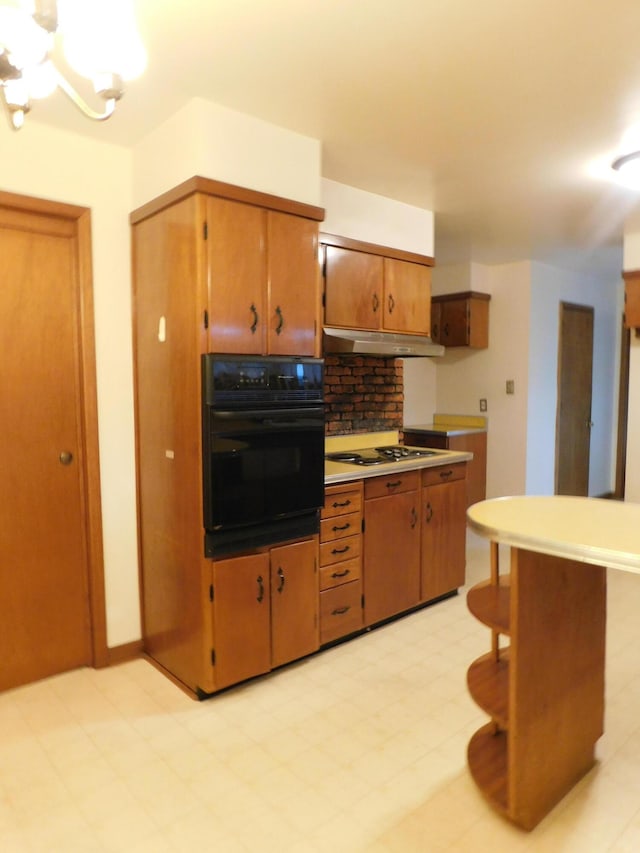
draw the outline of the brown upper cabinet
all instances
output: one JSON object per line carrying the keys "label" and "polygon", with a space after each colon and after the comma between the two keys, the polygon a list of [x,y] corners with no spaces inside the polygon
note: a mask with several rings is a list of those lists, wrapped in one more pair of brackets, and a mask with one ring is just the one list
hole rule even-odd
{"label": "brown upper cabinet", "polygon": [[312,356],[316,354],[320,321],[320,287],[317,222],[289,214],[222,198],[208,198],[207,203],[208,240],[207,247],[210,295],[209,324],[209,352]]}
{"label": "brown upper cabinet", "polygon": [[480,349],[488,347],[489,335],[489,305],[490,295],[472,291],[435,296],[431,301],[431,336],[434,341],[448,347],[467,347]]}
{"label": "brown upper cabinet", "polygon": [[625,328],[640,330],[640,270],[625,272],[623,276],[625,283],[625,299],[624,322]]}
{"label": "brown upper cabinet", "polygon": [[326,326],[429,335],[431,306],[430,301],[431,269],[433,259],[355,241],[321,235],[321,241],[324,245],[325,309],[325,322]]}
{"label": "brown upper cabinet", "polygon": [[[145,233],[153,231],[153,256],[163,259],[163,273],[176,297],[188,290],[198,294],[200,331],[204,332],[203,350],[224,353],[314,356],[320,354],[321,307],[321,273],[318,251],[318,224],[325,212],[320,208],[201,178],[193,178],[134,212],[131,217],[134,234],[134,253],[144,254]],[[172,211],[189,211],[181,215],[181,229],[174,228]]]}

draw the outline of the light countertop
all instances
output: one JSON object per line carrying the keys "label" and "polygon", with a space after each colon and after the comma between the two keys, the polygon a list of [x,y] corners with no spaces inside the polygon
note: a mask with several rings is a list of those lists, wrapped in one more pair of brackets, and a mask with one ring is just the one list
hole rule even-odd
{"label": "light countertop", "polygon": [[468,427],[453,425],[432,423],[428,424],[407,425],[403,427],[403,432],[413,432],[422,433],[426,435],[432,434],[452,436],[487,432],[486,427]]}
{"label": "light countertop", "polygon": [[493,541],[515,547],[587,563],[640,573],[640,504],[594,498],[559,496],[517,496],[498,498],[479,502],[468,508],[467,517],[470,528],[480,535]]}
{"label": "light countertop", "polygon": [[434,414],[432,423],[422,423],[403,426],[404,432],[412,432],[452,436],[487,432],[487,418],[484,416],[466,415]]}

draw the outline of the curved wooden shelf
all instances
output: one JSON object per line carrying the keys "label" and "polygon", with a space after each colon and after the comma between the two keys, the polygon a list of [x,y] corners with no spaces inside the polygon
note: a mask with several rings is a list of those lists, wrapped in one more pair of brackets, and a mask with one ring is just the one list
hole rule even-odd
{"label": "curved wooden shelf", "polygon": [[491,652],[482,656],[472,663],[467,672],[467,685],[470,693],[476,704],[490,715],[494,721],[502,728],[508,728],[509,670],[509,648],[500,649],[500,658],[496,661],[495,654]]}
{"label": "curved wooden shelf", "polygon": [[488,581],[484,581],[471,588],[467,595],[467,606],[471,613],[481,622],[494,630],[507,635],[510,633],[510,587],[506,585],[497,586]]}
{"label": "curved wooden shelf", "polygon": [[494,808],[509,818],[509,812],[507,778],[507,733],[497,729],[494,723],[489,723],[477,731],[470,740],[467,753],[468,764],[473,778],[480,791]]}

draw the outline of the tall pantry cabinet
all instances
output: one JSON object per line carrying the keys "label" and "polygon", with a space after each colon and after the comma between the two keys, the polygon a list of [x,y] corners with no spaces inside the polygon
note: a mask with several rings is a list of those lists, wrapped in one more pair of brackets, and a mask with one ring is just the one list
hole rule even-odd
{"label": "tall pantry cabinet", "polygon": [[132,213],[133,307],[139,556],[144,646],[146,653],[174,679],[194,693],[210,693],[218,689],[215,664],[216,627],[213,600],[213,561],[204,558],[202,512],[202,477],[200,356],[205,352],[320,356],[321,312],[320,269],[318,259],[318,223],[324,216],[322,209],[206,179],[193,178]]}

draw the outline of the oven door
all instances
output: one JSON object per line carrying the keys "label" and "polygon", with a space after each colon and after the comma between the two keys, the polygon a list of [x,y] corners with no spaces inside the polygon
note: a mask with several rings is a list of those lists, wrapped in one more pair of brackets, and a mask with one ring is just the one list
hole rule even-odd
{"label": "oven door", "polygon": [[223,543],[229,538],[241,541],[243,530],[249,538],[260,528],[274,530],[273,534],[265,537],[270,541],[278,541],[277,529],[290,530],[284,520],[311,514],[315,517],[324,500],[324,408],[315,407],[240,411],[218,411],[208,406],[208,427],[205,423],[204,520],[206,530],[213,533],[212,541]]}

